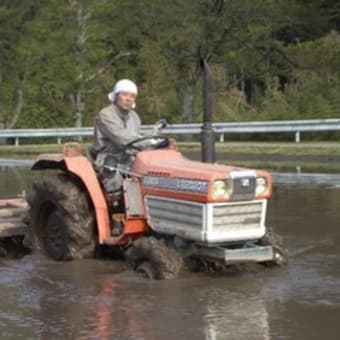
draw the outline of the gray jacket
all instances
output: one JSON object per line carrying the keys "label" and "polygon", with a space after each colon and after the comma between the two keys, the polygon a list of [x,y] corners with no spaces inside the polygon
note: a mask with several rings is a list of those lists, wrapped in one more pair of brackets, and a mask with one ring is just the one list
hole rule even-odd
{"label": "gray jacket", "polygon": [[112,154],[117,156],[120,161],[124,163],[122,150],[124,150],[124,146],[130,142],[143,136],[140,135],[140,129],[141,121],[137,113],[132,110],[126,115],[121,114],[115,105],[111,104],[100,111],[96,119],[94,130],[94,140],[91,151],[92,156],[95,158],[95,164],[98,168],[102,167],[105,158],[107,154]]}

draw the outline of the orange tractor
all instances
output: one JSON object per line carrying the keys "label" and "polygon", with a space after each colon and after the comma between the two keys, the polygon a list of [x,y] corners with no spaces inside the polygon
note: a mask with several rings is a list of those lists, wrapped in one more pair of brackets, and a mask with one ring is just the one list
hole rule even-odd
{"label": "orange tractor", "polygon": [[[33,166],[35,170],[58,169],[34,183],[33,191],[27,198],[29,205],[29,223],[25,241],[32,249],[37,249],[56,260],[68,260],[92,257],[103,247],[113,247],[121,252],[136,271],[150,278],[160,279],[176,277],[185,263],[189,263],[191,268],[202,271],[208,267],[217,268],[245,262],[255,262],[270,265],[282,265],[286,262],[285,254],[279,239],[265,225],[267,201],[272,193],[272,181],[270,173],[229,166],[202,163],[185,158],[177,149],[175,141],[162,136],[149,136],[134,141],[126,146],[126,152],[133,150],[134,159],[129,169],[123,169],[114,163],[107,167],[107,177],[118,172],[124,177],[122,190],[117,194],[107,193],[102,184],[102,179],[95,170],[90,158],[84,155],[76,144],[66,144],[62,154],[47,154],[39,156]],[[157,142],[141,150],[138,143],[157,138]]]}

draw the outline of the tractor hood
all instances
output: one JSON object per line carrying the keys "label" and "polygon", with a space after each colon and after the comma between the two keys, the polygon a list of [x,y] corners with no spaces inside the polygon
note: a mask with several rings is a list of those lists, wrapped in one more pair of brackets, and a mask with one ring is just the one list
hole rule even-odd
{"label": "tractor hood", "polygon": [[[210,164],[189,160],[176,150],[163,149],[163,150],[144,151],[138,153],[132,167],[132,171],[141,175],[143,180],[143,187],[146,192],[159,195],[168,197],[183,198],[185,197],[199,201],[214,201],[241,200],[259,198],[266,198],[270,197],[272,189],[272,183],[271,176],[265,171],[253,170],[231,166],[220,165],[216,164]],[[262,178],[261,183],[266,183],[267,189],[256,194],[257,178]],[[223,185],[229,190],[233,190],[235,194],[216,194],[219,186],[223,192]]]}
{"label": "tractor hood", "polygon": [[144,175],[149,174],[153,174],[165,176],[209,180],[216,177],[224,178],[232,171],[247,170],[238,167],[228,166],[198,162],[199,161],[193,161],[183,156],[183,154],[175,150],[156,150],[152,151],[146,151],[138,153],[132,168],[133,171]]}

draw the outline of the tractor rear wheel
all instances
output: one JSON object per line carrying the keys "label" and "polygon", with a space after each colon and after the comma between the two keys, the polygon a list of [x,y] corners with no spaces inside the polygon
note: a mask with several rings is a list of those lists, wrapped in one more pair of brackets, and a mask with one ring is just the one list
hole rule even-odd
{"label": "tractor rear wheel", "polygon": [[164,239],[159,239],[149,236],[151,237],[143,237],[138,239],[129,247],[125,253],[126,258],[136,272],[147,278],[159,280],[166,279],[171,279],[177,277],[182,267],[183,259],[181,255],[174,249],[166,245]]}
{"label": "tractor rear wheel", "polygon": [[48,256],[56,260],[64,261],[68,260],[94,257],[96,248],[95,221],[92,205],[85,189],[78,183],[76,179],[65,174],[61,174],[54,176],[44,177],[35,183],[33,192],[27,198],[30,208],[30,214],[28,232],[25,238],[25,243],[33,250],[39,250]]}

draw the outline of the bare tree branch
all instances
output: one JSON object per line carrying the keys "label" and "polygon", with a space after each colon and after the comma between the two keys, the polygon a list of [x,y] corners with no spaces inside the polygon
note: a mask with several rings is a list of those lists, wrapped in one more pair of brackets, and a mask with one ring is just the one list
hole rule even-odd
{"label": "bare tree branch", "polygon": [[22,111],[24,100],[24,87],[25,79],[20,79],[20,77],[18,77],[17,84],[17,91],[16,89],[17,95],[17,101],[13,116],[9,124],[5,124],[7,125],[6,127],[10,129],[14,127],[20,117]]}
{"label": "bare tree branch", "polygon": [[138,53],[134,51],[130,51],[132,52],[121,52],[119,53],[111,59],[111,60],[101,67],[95,72],[89,76],[83,81],[86,83],[87,83],[95,79],[100,75],[103,73],[116,62],[120,59],[126,57],[128,57],[132,55],[136,55]]}

